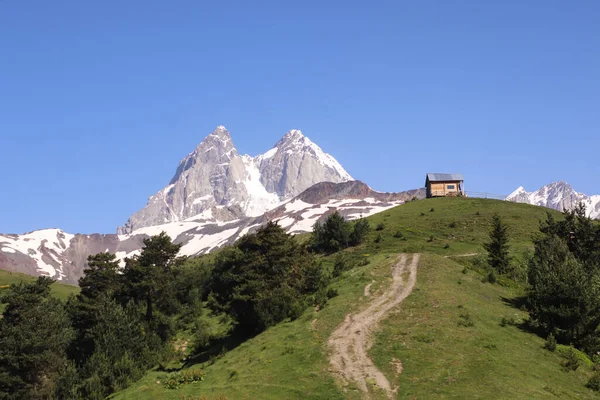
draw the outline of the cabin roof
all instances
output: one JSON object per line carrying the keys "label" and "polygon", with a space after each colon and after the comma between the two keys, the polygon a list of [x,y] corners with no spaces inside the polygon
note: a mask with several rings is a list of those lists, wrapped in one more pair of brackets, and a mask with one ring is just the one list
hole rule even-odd
{"label": "cabin roof", "polygon": [[427,178],[430,182],[451,181],[463,181],[464,179],[462,175],[463,174],[458,174],[436,173],[427,173]]}

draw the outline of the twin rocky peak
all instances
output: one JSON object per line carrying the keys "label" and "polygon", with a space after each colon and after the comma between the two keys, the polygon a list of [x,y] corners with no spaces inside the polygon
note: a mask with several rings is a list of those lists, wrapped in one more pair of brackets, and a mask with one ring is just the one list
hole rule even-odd
{"label": "twin rocky peak", "polygon": [[204,139],[195,149],[179,163],[175,174],[168,185],[150,198],[144,208],[132,215],[124,226],[118,228],[118,234],[128,234],[140,228],[174,222],[204,215],[223,221],[262,215],[282,202],[295,196],[319,182],[343,182],[354,180],[333,157],[322,150],[299,130],[291,130],[268,151],[255,157],[239,154],[232,141],[229,131],[224,126],[219,126]]}

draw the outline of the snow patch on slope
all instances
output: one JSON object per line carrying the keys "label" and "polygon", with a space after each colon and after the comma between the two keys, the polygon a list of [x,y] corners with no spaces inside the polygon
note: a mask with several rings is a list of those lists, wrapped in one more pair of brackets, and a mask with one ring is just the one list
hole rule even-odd
{"label": "snow patch on slope", "polygon": [[253,159],[248,156],[244,156],[242,160],[247,171],[247,177],[245,181],[243,181],[248,193],[248,198],[242,206],[242,208],[247,216],[254,217],[262,215],[266,211],[275,207],[280,203],[280,197],[275,193],[269,193],[260,181],[260,172]]}
{"label": "snow patch on slope", "polygon": [[70,241],[75,236],[58,229],[45,229],[27,233],[22,235],[0,235],[0,244],[3,252],[15,254],[18,252],[34,260],[39,273],[43,275],[54,277],[57,275],[65,277],[60,267],[58,270],[56,265],[61,266],[62,264],[61,256],[69,246]]}
{"label": "snow patch on slope", "polygon": [[182,255],[192,255],[200,253],[205,253],[219,247],[224,244],[238,231],[237,227],[231,229],[227,229],[217,233],[209,235],[202,235],[202,234],[194,236],[191,240],[182,247],[179,254]]}
{"label": "snow patch on slope", "polygon": [[527,192],[522,186],[517,189],[508,196],[507,200],[535,205],[547,207],[561,211],[574,209],[581,201],[586,207],[586,212],[590,218],[600,218],[600,195],[588,196],[582,193],[576,191],[567,183],[563,181],[558,181],[544,186],[538,190],[533,192]]}

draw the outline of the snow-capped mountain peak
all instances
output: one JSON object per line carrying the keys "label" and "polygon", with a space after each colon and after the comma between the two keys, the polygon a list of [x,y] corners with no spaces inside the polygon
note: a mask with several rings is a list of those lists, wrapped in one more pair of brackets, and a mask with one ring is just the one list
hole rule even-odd
{"label": "snow-capped mountain peak", "polygon": [[507,198],[511,198],[511,199],[521,194],[526,193],[527,193],[524,187],[523,186],[519,186],[517,189],[507,196]]}
{"label": "snow-capped mountain peak", "polygon": [[148,204],[141,210],[131,216],[124,227],[118,229],[118,233],[129,233],[139,228],[183,220],[203,213],[216,206],[225,207],[226,211],[219,211],[220,219],[225,221],[246,216],[258,216],[318,182],[345,182],[353,179],[332,156],[326,153],[299,130],[290,130],[270,151],[255,157],[238,154],[228,130],[222,125],[216,127],[197,147],[180,162],[174,176],[166,187],[149,198]]}
{"label": "snow-capped mountain peak", "polygon": [[296,145],[302,145],[308,138],[303,134],[301,130],[293,129],[285,134],[276,144],[275,147],[280,148],[284,148]]}
{"label": "snow-capped mountain peak", "polygon": [[571,185],[564,181],[558,181],[544,186],[536,191],[532,192],[528,192],[521,186],[507,197],[507,200],[526,203],[555,209],[561,211],[574,209],[581,201],[586,206],[586,210],[589,216],[593,218],[600,218],[600,195],[588,196],[573,189]]}

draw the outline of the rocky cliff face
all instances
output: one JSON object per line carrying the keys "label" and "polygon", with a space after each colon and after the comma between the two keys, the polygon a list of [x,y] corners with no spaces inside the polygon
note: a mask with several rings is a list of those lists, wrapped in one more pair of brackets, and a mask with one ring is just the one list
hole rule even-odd
{"label": "rocky cliff face", "polygon": [[221,214],[219,218],[222,221],[258,216],[315,184],[322,181],[341,182],[353,179],[333,157],[325,153],[298,130],[289,131],[271,150],[257,156],[239,155],[233,144],[230,134],[223,126],[219,126],[199,144],[197,148],[180,162],[173,178],[165,188],[149,198],[148,203],[143,209],[132,215],[124,226],[118,229],[118,234],[128,234],[140,228],[158,225],[203,215],[218,206]]}
{"label": "rocky cliff face", "polygon": [[545,186],[534,192],[527,192],[522,186],[517,189],[506,198],[508,200],[542,206],[562,211],[567,210],[571,210],[581,202],[586,206],[586,211],[591,218],[600,218],[600,195],[588,196],[582,193],[576,192],[567,182],[559,181]]}

